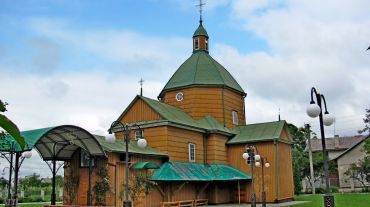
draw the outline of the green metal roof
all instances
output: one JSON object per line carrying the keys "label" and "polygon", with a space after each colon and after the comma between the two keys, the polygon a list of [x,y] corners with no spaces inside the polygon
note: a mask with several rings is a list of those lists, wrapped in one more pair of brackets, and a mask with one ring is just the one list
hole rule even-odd
{"label": "green metal roof", "polygon": [[202,21],[200,21],[200,23],[198,27],[195,32],[194,31],[193,37],[200,36],[204,36],[208,37],[207,31],[205,29],[202,24]]}
{"label": "green metal roof", "polygon": [[[118,139],[113,143],[107,142],[103,136],[95,135],[94,135],[104,150],[110,152],[125,153],[125,143],[123,139]],[[136,154],[141,154],[155,156],[168,156],[168,155],[156,149],[149,147],[151,146],[146,146],[145,148],[141,148],[137,145],[137,141],[135,140],[130,140],[129,147],[129,153]]]}
{"label": "green metal roof", "polygon": [[93,156],[106,156],[102,148],[97,141],[94,136],[87,131],[82,128],[76,126],[70,125],[61,125],[59,126],[52,127],[30,130],[26,131],[22,131],[21,134],[25,139],[26,143],[26,147],[22,150],[18,144],[14,142],[11,136],[7,133],[0,141],[0,151],[11,151],[20,152],[30,150],[35,147],[41,156],[45,160],[52,160],[54,157],[58,160],[69,160],[77,149],[81,148],[87,151]]}
{"label": "green metal roof", "polygon": [[238,170],[227,165],[219,164],[214,164],[206,165],[194,163],[182,162],[177,162],[171,161],[163,164],[160,169],[156,170],[152,176],[152,180],[159,181],[217,181],[240,180],[248,180],[252,178],[250,176]]}
{"label": "green metal roof", "polygon": [[287,123],[283,120],[281,121],[263,123],[251,124],[243,126],[239,126],[234,129],[234,131],[236,134],[233,138],[228,141],[227,144],[233,144],[246,143],[262,141],[266,141],[270,140],[279,139],[284,127]]}
{"label": "green metal roof", "polygon": [[142,96],[138,96],[154,110],[158,113],[159,113],[162,118],[171,122],[181,124],[192,127],[194,127],[205,130],[223,132],[230,134],[234,133],[229,129],[220,124],[218,121],[211,116],[207,116],[200,120],[195,120],[182,110],[181,109],[159,101],[151,99]]}
{"label": "green metal roof", "polygon": [[164,92],[180,88],[184,88],[192,86],[216,86],[225,87],[233,90],[240,93],[245,94],[244,90],[241,87],[229,72],[220,64],[215,60],[205,51],[199,50],[201,51],[194,52],[178,69],[169,80],[160,94],[159,97],[162,97]]}
{"label": "green metal roof", "polygon": [[139,162],[137,163],[136,163],[130,166],[130,168],[135,169],[157,169],[161,168],[155,163],[151,162]]}

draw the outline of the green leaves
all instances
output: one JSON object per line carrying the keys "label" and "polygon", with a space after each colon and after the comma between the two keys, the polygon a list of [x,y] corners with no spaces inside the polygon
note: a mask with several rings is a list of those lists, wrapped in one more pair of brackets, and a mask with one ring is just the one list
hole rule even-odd
{"label": "green leaves", "polygon": [[2,128],[8,133],[12,136],[22,149],[24,149],[25,145],[25,139],[22,137],[18,128],[14,123],[5,116],[1,114],[0,115],[0,127]]}

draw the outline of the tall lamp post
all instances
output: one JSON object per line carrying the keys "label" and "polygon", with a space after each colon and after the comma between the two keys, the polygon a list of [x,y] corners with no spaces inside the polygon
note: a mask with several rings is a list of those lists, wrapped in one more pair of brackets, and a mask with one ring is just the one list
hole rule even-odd
{"label": "tall lamp post", "polygon": [[[328,159],[328,158],[325,141],[324,126],[330,126],[334,121],[334,117],[330,115],[327,109],[326,103],[324,95],[318,93],[316,89],[313,86],[311,89],[311,98],[310,105],[308,106],[306,111],[308,115],[312,118],[319,117],[321,136],[322,147],[323,157],[324,172],[325,178],[325,183],[324,206],[327,207],[334,207],[334,197],[330,189],[329,182]],[[324,113],[323,115],[322,105],[322,101],[323,101],[325,109]],[[314,96],[315,96],[317,103],[317,105],[314,100]]]}
{"label": "tall lamp post", "polygon": [[257,154],[257,150],[256,147],[252,146],[246,146],[245,152],[243,153],[242,158],[246,160],[246,164],[251,165],[251,173],[252,181],[251,185],[252,185],[251,191],[252,189],[251,196],[251,207],[256,207],[256,196],[254,186],[254,165],[258,162],[255,162],[260,160],[260,155]]}
{"label": "tall lamp post", "polygon": [[266,207],[266,194],[264,184],[264,169],[265,167],[268,168],[270,167],[270,163],[267,160],[267,158],[263,157],[260,158],[261,161],[259,163],[258,160],[255,164],[256,168],[257,167],[261,166],[262,172],[262,207]]}
{"label": "tall lamp post", "polygon": [[[124,134],[125,150],[125,172],[126,170],[125,177],[125,184],[126,182],[125,189],[125,207],[131,207],[132,205],[130,200],[129,199],[129,193],[128,195],[129,189],[129,163],[128,165],[129,157],[129,150],[130,134],[133,129],[135,130],[138,129],[141,131],[140,136],[137,141],[137,143],[138,147],[143,148],[147,147],[147,142],[142,136],[142,131],[139,125],[135,124],[123,124],[119,121],[114,121],[108,131],[109,133],[110,134],[118,132],[123,132]],[[112,136],[107,136],[106,139],[107,142],[114,143],[115,141],[115,137],[114,135]]]}

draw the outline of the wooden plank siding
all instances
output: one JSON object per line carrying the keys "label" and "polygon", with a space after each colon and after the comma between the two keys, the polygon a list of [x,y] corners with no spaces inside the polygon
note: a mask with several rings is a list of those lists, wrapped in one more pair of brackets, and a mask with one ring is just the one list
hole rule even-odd
{"label": "wooden plank siding", "polygon": [[292,199],[294,195],[294,189],[293,174],[292,163],[292,159],[286,159],[292,157],[291,148],[292,147],[288,144],[279,142],[278,145],[278,159],[279,165],[278,170],[279,168],[278,181],[279,182],[278,189],[278,199],[281,200]]}
{"label": "wooden plank siding", "polygon": [[228,137],[218,134],[210,134],[207,138],[207,163],[210,164],[218,163],[219,164],[227,164],[227,148],[226,144]]}
{"label": "wooden plank siding", "polygon": [[230,128],[236,127],[235,126],[232,121],[232,111],[236,111],[238,114],[238,125],[245,125],[244,98],[243,96],[237,93],[227,89],[223,89],[224,100],[226,119],[226,126]]}
{"label": "wooden plank siding", "polygon": [[[275,181],[274,176],[275,172],[274,167],[274,142],[264,142],[262,143],[255,143],[249,144],[254,146],[258,149],[258,153],[265,156],[271,165],[269,168],[265,168],[265,184],[266,198],[267,202],[274,202],[276,197],[275,192]],[[241,157],[245,150],[245,144],[238,145],[228,145],[228,159],[229,165],[242,171],[248,174],[248,175],[252,175],[251,170],[251,166],[246,164],[245,160]],[[261,186],[261,169],[254,167],[254,187],[256,194],[257,200],[261,202],[261,195],[262,191]],[[244,192],[249,194],[251,192]],[[246,190],[250,190],[247,187]]]}
{"label": "wooden plank siding", "polygon": [[189,143],[194,143],[195,145],[195,162],[198,163],[204,163],[204,154],[203,139],[203,135],[202,133],[184,129],[172,127],[167,127],[168,145],[167,152],[170,157],[171,162],[172,161],[189,162],[189,154],[188,147]]}
{"label": "wooden plank siding", "polygon": [[130,107],[126,113],[122,118],[120,121],[123,123],[128,123],[144,121],[157,120],[161,119],[160,115],[147,105],[143,100],[139,99],[137,99],[137,101]]}
{"label": "wooden plank siding", "polygon": [[[271,141],[267,142],[252,143],[248,144],[256,147],[260,155],[266,158],[270,164],[270,168],[264,168],[264,178],[266,197],[267,202],[274,202],[288,199],[292,199],[294,195],[294,191],[292,167],[292,158],[290,145],[281,142],[277,142],[276,148],[277,152],[277,159],[278,163],[275,163],[275,157],[274,153],[275,149],[275,144]],[[251,166],[246,164],[242,156],[245,150],[245,144],[238,145],[228,145],[228,161],[231,166],[236,168],[250,175],[251,175]],[[262,191],[262,171],[261,167],[254,167],[254,187],[256,194],[257,201],[261,203]],[[276,189],[276,181],[278,185]]]}
{"label": "wooden plank siding", "polygon": [[[244,109],[244,100],[243,96],[239,94],[228,89],[224,89],[219,87],[192,87],[190,88],[186,88],[179,90],[170,91],[165,93],[162,100],[163,102],[180,108],[190,115],[193,118],[197,120],[201,119],[208,115],[213,116],[219,123],[224,124],[228,127],[236,127],[232,122],[232,118],[231,111],[234,110],[238,112],[239,125],[245,124]],[[183,101],[177,101],[175,97],[178,92],[182,92],[184,95]]]}

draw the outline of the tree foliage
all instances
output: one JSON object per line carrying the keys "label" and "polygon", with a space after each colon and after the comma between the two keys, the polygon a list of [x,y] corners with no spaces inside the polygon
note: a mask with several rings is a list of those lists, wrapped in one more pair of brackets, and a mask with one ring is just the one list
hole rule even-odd
{"label": "tree foliage", "polygon": [[365,125],[365,127],[357,132],[361,133],[359,134],[365,133],[370,134],[370,107],[369,109],[365,109],[365,113],[366,112],[364,119],[363,117],[363,121]]}
{"label": "tree foliage", "polygon": [[[25,140],[20,133],[20,131],[16,125],[4,115],[0,114],[0,128],[4,129],[7,133],[9,133],[19,145],[23,150],[25,146]],[[0,112],[5,112],[7,103],[5,103],[0,100]],[[0,135],[4,135],[4,132],[0,130]]]}
{"label": "tree foliage", "polygon": [[[344,174],[348,176],[354,180],[356,180],[361,183],[362,186],[364,191],[369,191],[369,189],[367,185],[366,186],[366,182],[370,183],[370,139],[368,136],[364,142],[364,144],[362,150],[365,154],[365,157],[357,162],[352,164]],[[364,118],[363,119],[365,126],[365,127],[357,132],[361,133],[368,133],[370,136],[370,109],[365,109],[366,113]]]}
{"label": "tree foliage", "polygon": [[[139,197],[143,194],[148,195],[157,184],[157,183],[151,180],[151,176],[146,173],[141,173],[139,172],[134,174],[130,174],[130,180],[128,188],[128,193],[134,204],[138,201]],[[123,201],[125,199],[124,197],[126,186],[123,182],[121,186],[120,199]]]}
{"label": "tree foliage", "polygon": [[110,189],[110,178],[108,172],[108,165],[104,165],[103,167],[100,167],[96,169],[95,173],[99,178],[95,183],[94,187],[93,188],[95,200],[95,205],[101,206],[105,206],[106,199],[106,194]]}
{"label": "tree foliage", "polygon": [[302,165],[304,160],[307,159],[307,152],[305,152],[306,145],[305,136],[305,132],[304,128],[299,128],[292,124],[288,124],[289,133],[290,133],[293,143],[292,155],[293,157],[293,175],[295,194],[299,194],[302,188],[302,171],[303,165]]}

